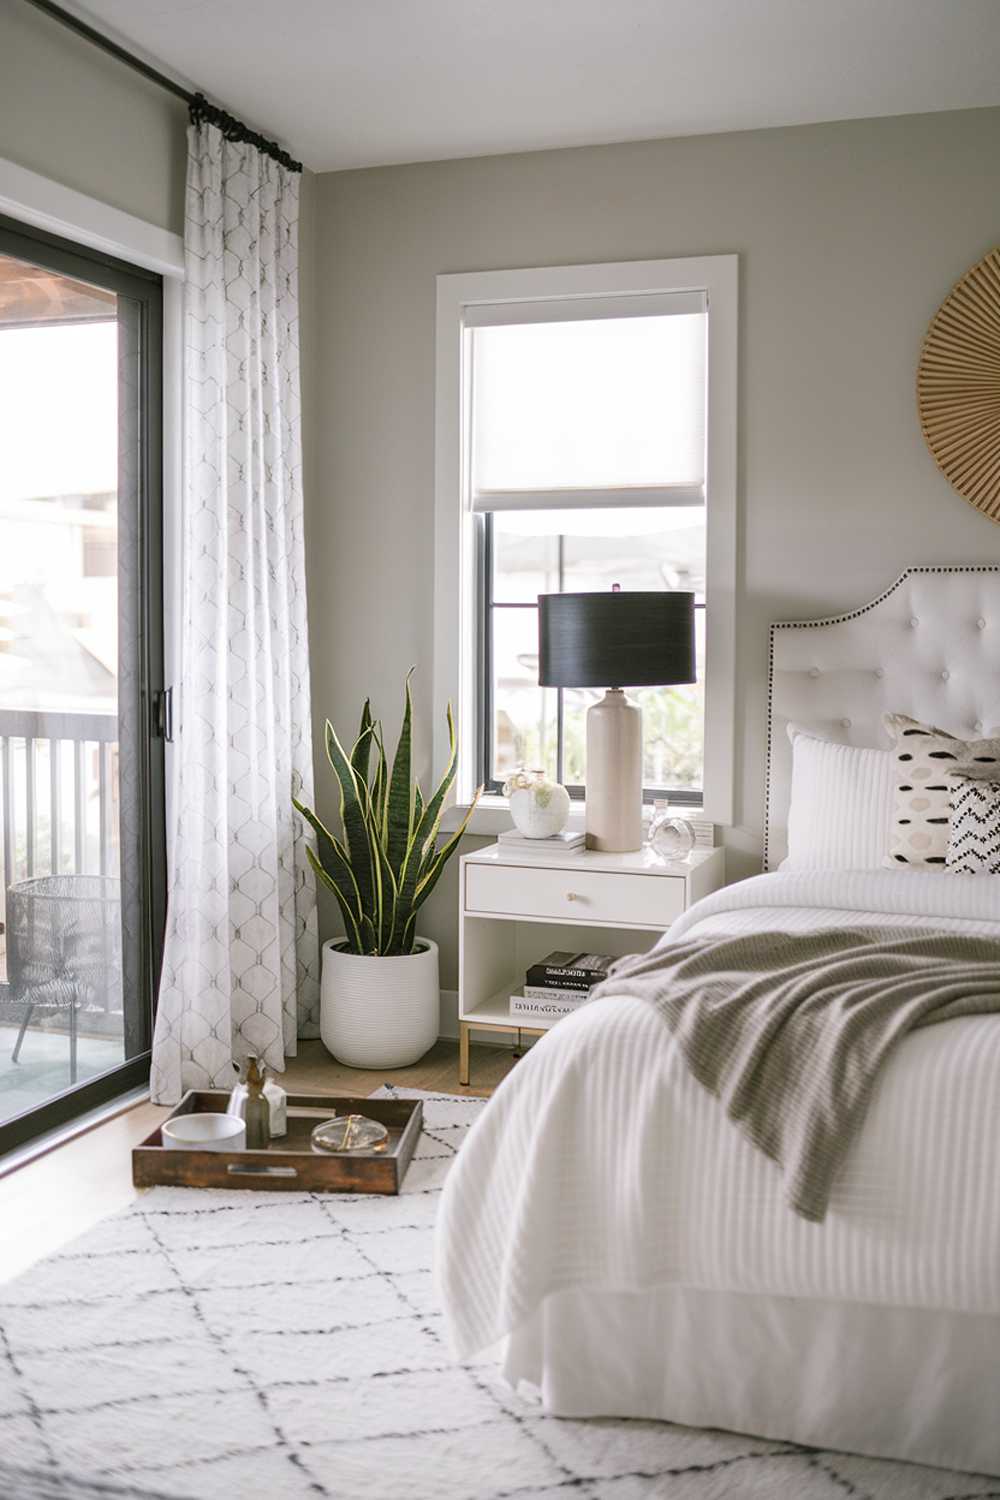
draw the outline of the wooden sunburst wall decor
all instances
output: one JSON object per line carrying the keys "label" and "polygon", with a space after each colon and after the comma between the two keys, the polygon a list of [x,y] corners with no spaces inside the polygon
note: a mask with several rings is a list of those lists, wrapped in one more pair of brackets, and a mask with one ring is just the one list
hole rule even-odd
{"label": "wooden sunburst wall decor", "polygon": [[931,321],[921,349],[917,381],[919,419],[927,445],[938,466],[959,494],[996,522],[1000,523],[1000,249],[993,249],[958,281]]}

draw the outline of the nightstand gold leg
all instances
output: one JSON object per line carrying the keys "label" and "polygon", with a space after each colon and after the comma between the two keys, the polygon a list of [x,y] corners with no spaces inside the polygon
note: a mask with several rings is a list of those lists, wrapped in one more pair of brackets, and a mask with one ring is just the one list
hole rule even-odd
{"label": "nightstand gold leg", "polygon": [[459,1021],[460,1032],[459,1075],[459,1085],[468,1086],[470,1082],[470,1028],[465,1022]]}

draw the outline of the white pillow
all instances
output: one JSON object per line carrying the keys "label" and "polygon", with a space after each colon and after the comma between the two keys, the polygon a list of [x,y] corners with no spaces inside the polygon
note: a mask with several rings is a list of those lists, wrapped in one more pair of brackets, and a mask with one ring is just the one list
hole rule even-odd
{"label": "white pillow", "polygon": [[846,745],[821,738],[813,731],[791,723],[787,728],[793,751],[790,806],[788,822],[788,855],[779,868],[790,870],[862,870],[882,868],[888,852],[895,793],[895,765],[892,751]]}

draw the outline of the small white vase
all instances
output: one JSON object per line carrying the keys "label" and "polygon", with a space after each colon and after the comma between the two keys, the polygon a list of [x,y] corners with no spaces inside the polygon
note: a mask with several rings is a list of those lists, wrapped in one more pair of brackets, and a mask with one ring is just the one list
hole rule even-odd
{"label": "small white vase", "polygon": [[534,779],[529,786],[512,787],[509,793],[509,809],[516,828],[527,838],[545,839],[553,836],[561,831],[568,820],[570,811],[570,797],[565,787],[546,778],[542,771],[534,772]]}
{"label": "small white vase", "polygon": [[325,1047],[341,1062],[351,1067],[382,1069],[407,1066],[419,1060],[437,1040],[439,1027],[439,951],[435,942],[420,937],[411,955],[384,957],[353,954],[342,950],[337,939],[323,943],[320,1032]]}

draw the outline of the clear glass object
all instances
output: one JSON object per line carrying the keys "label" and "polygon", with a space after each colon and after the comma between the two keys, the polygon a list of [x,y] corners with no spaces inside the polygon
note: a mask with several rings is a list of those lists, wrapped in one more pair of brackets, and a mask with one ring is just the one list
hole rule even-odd
{"label": "clear glass object", "polygon": [[335,1153],[361,1151],[384,1150],[388,1137],[387,1126],[359,1114],[348,1114],[325,1121],[315,1127],[311,1134],[313,1149],[320,1152]]}
{"label": "clear glass object", "polygon": [[695,833],[688,821],[671,810],[666,799],[657,799],[654,805],[654,812],[648,835],[648,842],[652,850],[663,860],[684,859],[695,846]]}

